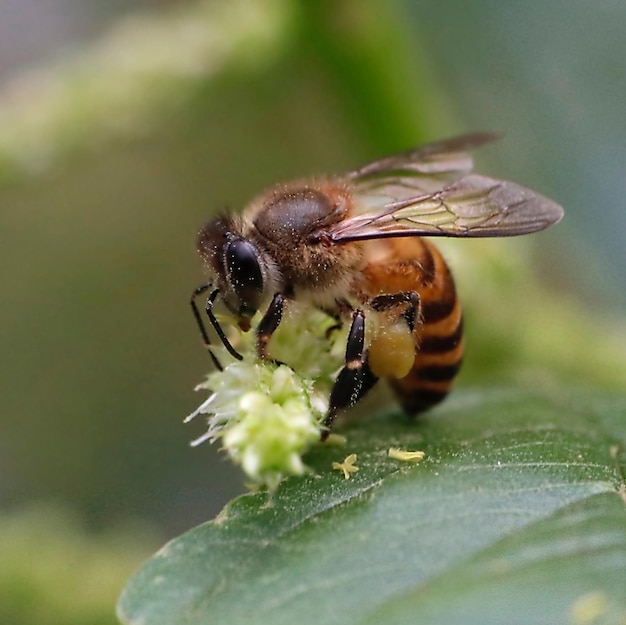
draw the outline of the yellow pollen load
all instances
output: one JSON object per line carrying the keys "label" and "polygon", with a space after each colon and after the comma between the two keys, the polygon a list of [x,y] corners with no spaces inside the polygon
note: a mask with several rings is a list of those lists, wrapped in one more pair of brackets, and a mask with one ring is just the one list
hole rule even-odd
{"label": "yellow pollen load", "polygon": [[372,341],[369,347],[369,364],[372,371],[378,377],[404,378],[412,368],[415,357],[415,340],[406,323],[403,320],[384,328]]}

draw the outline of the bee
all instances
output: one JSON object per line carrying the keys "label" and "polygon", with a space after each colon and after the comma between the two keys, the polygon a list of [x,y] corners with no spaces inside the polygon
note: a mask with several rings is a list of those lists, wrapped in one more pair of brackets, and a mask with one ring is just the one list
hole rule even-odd
{"label": "bee", "polygon": [[[380,378],[387,378],[405,412],[413,416],[439,403],[448,393],[463,361],[463,316],[450,269],[429,237],[497,237],[521,235],[540,231],[563,218],[563,208],[542,195],[514,183],[472,173],[473,161],[467,151],[496,139],[495,134],[474,133],[422,146],[366,165],[340,176],[315,178],[276,185],[252,201],[242,215],[221,216],[207,223],[198,234],[197,250],[214,278],[194,291],[191,300],[193,314],[216,368],[222,366],[211,350],[211,344],[195,299],[209,291],[204,311],[221,342],[235,359],[243,358],[230,343],[212,311],[218,296],[245,332],[251,328],[251,319],[260,309],[265,311],[256,329],[256,349],[259,359],[270,359],[270,340],[291,300],[299,300],[326,311],[342,323],[350,324],[343,367],[334,382],[324,423],[324,439],[338,413],[356,404]],[[375,319],[375,331],[365,332],[368,317]]]}

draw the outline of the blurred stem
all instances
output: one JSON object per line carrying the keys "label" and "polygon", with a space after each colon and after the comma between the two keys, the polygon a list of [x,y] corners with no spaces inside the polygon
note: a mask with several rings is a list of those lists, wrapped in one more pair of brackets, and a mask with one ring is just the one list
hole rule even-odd
{"label": "blurred stem", "polygon": [[0,94],[0,186],[59,166],[68,160],[116,140],[127,141],[151,135],[173,111],[184,110],[189,97],[199,85],[212,84],[217,76],[242,70],[256,72],[280,57],[303,55],[323,72],[358,141],[363,142],[363,152],[377,155],[413,145],[440,133],[430,127],[441,125],[445,99],[434,89],[414,33],[406,31],[401,5],[363,0],[349,0],[339,3],[328,0],[245,0],[213,1],[205,0],[121,19],[99,42],[62,64],[23,74]]}
{"label": "blurred stem", "polygon": [[321,65],[350,121],[368,150],[378,155],[414,145],[434,137],[447,114],[443,96],[434,87],[415,35],[407,32],[401,6],[395,3],[372,2],[368,0],[349,0],[339,3],[329,0],[296,0],[298,8],[299,41],[305,55]]}

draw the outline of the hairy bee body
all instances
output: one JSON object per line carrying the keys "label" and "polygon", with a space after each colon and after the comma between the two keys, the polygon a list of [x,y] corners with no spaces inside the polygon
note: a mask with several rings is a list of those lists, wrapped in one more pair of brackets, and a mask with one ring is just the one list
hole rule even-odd
{"label": "hairy bee body", "polygon": [[562,208],[540,194],[517,184],[471,173],[473,163],[466,151],[495,139],[492,134],[478,133],[434,143],[374,162],[340,176],[277,185],[254,200],[241,216],[225,216],[210,221],[199,233],[198,250],[213,278],[194,292],[191,303],[200,332],[217,368],[221,366],[211,349],[210,340],[194,298],[211,289],[206,306],[207,318],[233,358],[243,358],[229,342],[211,309],[218,296],[243,330],[250,330],[252,318],[260,308],[266,310],[256,329],[258,358],[271,359],[270,338],[279,325],[289,300],[298,300],[327,311],[350,326],[343,369],[338,373],[330,398],[325,424],[325,437],[337,413],[353,405],[370,390],[379,378],[388,378],[406,413],[417,414],[444,399],[462,363],[464,346],[461,308],[451,273],[439,250],[426,237],[494,237],[524,235],[541,230],[562,219]]}

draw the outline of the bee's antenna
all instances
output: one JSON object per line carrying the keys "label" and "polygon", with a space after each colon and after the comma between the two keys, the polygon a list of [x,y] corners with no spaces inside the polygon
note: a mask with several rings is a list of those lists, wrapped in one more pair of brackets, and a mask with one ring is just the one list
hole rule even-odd
{"label": "bee's antenna", "polygon": [[[223,367],[211,349],[211,345],[209,337],[203,322],[198,308],[196,304],[196,298],[207,291],[212,285],[210,284],[205,284],[196,288],[192,294],[190,301],[194,317],[201,334],[204,344],[208,351],[213,363],[218,370],[222,371]],[[209,299],[213,298],[213,302],[219,291],[215,290],[211,295]]]}

